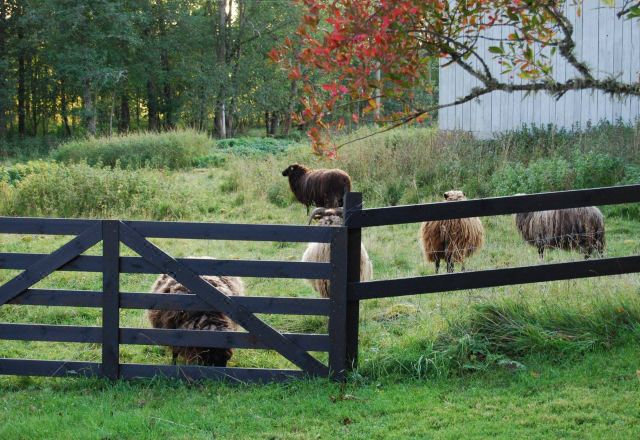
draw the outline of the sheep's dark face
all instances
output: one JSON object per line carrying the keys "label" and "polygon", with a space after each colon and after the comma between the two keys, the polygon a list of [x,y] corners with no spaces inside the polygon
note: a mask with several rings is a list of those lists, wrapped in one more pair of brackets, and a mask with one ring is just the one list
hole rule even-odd
{"label": "sheep's dark face", "polygon": [[285,177],[298,174],[303,174],[305,171],[304,167],[298,164],[293,164],[289,166],[282,172],[282,176],[286,176]]}

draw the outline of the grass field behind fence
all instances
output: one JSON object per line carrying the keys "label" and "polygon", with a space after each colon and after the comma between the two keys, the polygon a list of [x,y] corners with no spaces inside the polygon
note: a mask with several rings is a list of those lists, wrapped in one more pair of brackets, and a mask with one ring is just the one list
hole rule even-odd
{"label": "grass field behind fence", "polygon": [[[344,388],[321,380],[263,387],[210,384],[190,385],[156,381],[110,384],[100,381],[0,377],[0,404],[0,438],[42,438],[60,435],[79,438],[319,438],[344,435],[354,438],[412,437],[429,435],[445,438],[527,435],[532,437],[599,438],[613,431],[622,438],[635,438],[640,432],[638,398],[640,361],[640,275],[628,275],[365,301],[361,305],[360,366]],[[298,224],[306,222],[305,209],[293,201],[281,171],[292,161],[345,168],[354,178],[354,190],[363,192],[366,207],[440,199],[442,191],[459,187],[473,197],[499,193],[497,174],[518,181],[507,168],[542,174],[529,185],[573,186],[585,167],[592,170],[594,186],[605,179],[606,158],[622,158],[626,167],[615,179],[633,184],[637,138],[629,131],[606,128],[582,138],[531,136],[520,133],[491,145],[414,128],[346,147],[335,164],[310,156],[308,148],[288,145],[280,151],[251,155],[212,151],[203,168],[170,171],[150,169],[109,170],[78,164],[75,169],[28,171],[0,189],[6,196],[0,206],[3,215],[82,216],[73,202],[82,179],[100,176],[98,184],[81,200],[90,217]],[[375,279],[432,274],[435,268],[423,262],[417,240],[419,224],[364,229],[363,241],[373,261]],[[305,244],[295,244],[153,239],[173,256],[207,256],[228,259],[300,260]],[[470,270],[539,264],[536,250],[522,242],[509,215],[482,219],[487,233],[485,247],[466,263]],[[1,306],[0,322],[100,326],[100,309],[23,306]],[[607,257],[640,254],[638,205],[606,209]],[[0,356],[100,361],[100,345],[0,341]],[[314,297],[316,293],[302,280],[245,279],[247,295]],[[71,237],[1,235],[1,252],[51,252]],[[101,290],[100,274],[67,273],[55,273],[36,287]],[[284,332],[326,333],[326,318],[270,315],[264,318]],[[276,352],[237,349],[230,366],[291,368]],[[121,346],[121,362],[171,363],[167,349],[153,346]],[[122,291],[148,291],[154,275],[122,275]],[[149,327],[143,310],[122,310],[121,326]],[[547,179],[540,161],[549,155],[549,142],[556,147],[555,161],[566,160]],[[554,251],[545,254],[545,262],[580,260],[579,254]],[[600,154],[587,166],[574,159],[577,150]],[[117,198],[118,190],[129,196],[127,204],[105,204],[104,194]],[[149,183],[144,193],[113,188],[114,181],[137,188]],[[493,160],[478,164],[477,147]],[[0,283],[19,272],[1,270]],[[46,175],[60,180],[47,187]],[[99,246],[87,253],[100,254]],[[134,254],[123,246],[124,255]]]}

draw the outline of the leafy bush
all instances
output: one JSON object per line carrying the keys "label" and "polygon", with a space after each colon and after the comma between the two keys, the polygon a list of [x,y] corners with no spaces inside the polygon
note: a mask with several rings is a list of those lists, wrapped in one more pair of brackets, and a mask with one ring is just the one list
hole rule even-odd
{"label": "leafy bush", "polygon": [[267,200],[272,204],[278,207],[284,208],[290,205],[293,201],[293,195],[289,189],[287,185],[277,184],[272,184],[267,191]]}
{"label": "leafy bush", "polygon": [[616,185],[625,179],[625,165],[622,159],[605,153],[590,151],[586,153],[574,152],[573,165],[575,172],[575,182],[574,184],[576,188],[587,188]]}
{"label": "leafy bush", "polygon": [[21,179],[7,195],[3,208],[4,213],[8,215],[25,216],[92,217],[119,216],[123,213],[141,213],[146,211],[149,206],[153,206],[154,198],[161,188],[157,180],[144,173],[120,169],[96,168],[83,163],[66,166],[62,165],[49,167],[46,172],[32,173]]}
{"label": "leafy bush", "polygon": [[233,153],[238,155],[249,156],[255,155],[274,154],[282,153],[288,150],[294,143],[294,141],[287,139],[264,138],[245,137],[241,138],[234,138],[219,140],[216,147],[220,150]]}
{"label": "leafy bush", "polygon": [[210,168],[212,167],[219,168],[223,166],[227,163],[227,159],[224,155],[215,153],[210,154],[205,156],[198,157],[193,161],[193,166],[197,168]]}
{"label": "leafy bush", "polygon": [[56,152],[54,156],[58,161],[70,163],[86,162],[90,165],[102,165],[112,167],[118,166],[129,169],[145,167],[158,168],[179,169],[193,166],[197,159],[207,155],[215,143],[206,135],[190,130],[161,133],[144,133],[71,141],[62,145]]}
{"label": "leafy bush", "polygon": [[0,158],[14,158],[23,161],[46,157],[61,142],[62,138],[50,136],[44,137],[33,137],[0,139]]}
{"label": "leafy bush", "polygon": [[34,174],[45,174],[49,172],[54,168],[60,167],[56,162],[47,162],[40,160],[35,161],[31,161],[24,163],[19,163],[4,167],[0,167],[0,181],[3,181],[11,185],[15,185],[27,176]]}

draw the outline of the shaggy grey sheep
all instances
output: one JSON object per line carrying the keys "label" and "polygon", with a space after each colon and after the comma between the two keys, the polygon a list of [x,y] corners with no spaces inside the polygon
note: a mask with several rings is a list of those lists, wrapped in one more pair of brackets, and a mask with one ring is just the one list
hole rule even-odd
{"label": "shaggy grey sheep", "polygon": [[[151,325],[155,328],[212,331],[235,331],[238,325],[221,312],[205,311],[157,310],[148,310],[147,315]],[[181,347],[171,347],[173,362],[180,356],[188,363],[194,363],[200,365],[225,367],[234,350],[228,348]],[[237,277],[223,276],[201,276],[201,278],[223,293],[229,296],[244,296],[244,287],[241,279]],[[189,290],[168,275],[162,275],[157,278],[152,287],[151,291],[157,293],[188,294]]]}
{"label": "shaggy grey sheep", "polygon": [[542,260],[545,249],[558,248],[565,250],[579,250],[587,260],[594,253],[603,254],[605,246],[605,231],[604,218],[600,210],[595,207],[583,207],[577,208],[521,213],[515,215],[516,226],[522,238],[528,243],[536,247]]}

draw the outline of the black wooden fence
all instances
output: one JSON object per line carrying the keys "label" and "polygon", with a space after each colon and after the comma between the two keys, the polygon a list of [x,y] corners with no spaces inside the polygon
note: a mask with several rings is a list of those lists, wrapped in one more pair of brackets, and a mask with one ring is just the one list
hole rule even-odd
{"label": "black wooden fence", "polygon": [[[614,258],[603,258],[591,260],[446,274],[364,282],[359,281],[360,238],[362,228],[461,218],[490,216],[598,205],[610,205],[640,202],[640,185],[622,186],[480,199],[454,202],[447,202],[367,209],[362,209],[362,196],[357,193],[349,193],[345,200],[345,225],[348,229],[348,289],[347,312],[347,364],[351,367],[357,366],[358,341],[359,301],[369,299],[492,287],[623,274],[640,272],[640,255]],[[640,241],[640,227],[634,235]]]}
{"label": "black wooden fence", "polygon": [[[0,358],[0,374],[58,376],[102,376],[113,379],[164,376],[195,379],[212,378],[246,381],[282,380],[310,375],[340,379],[357,364],[359,301],[368,299],[640,272],[640,256],[633,256],[387,280],[359,282],[361,229],[368,227],[477,216],[487,216],[595,205],[607,205],[640,202],[640,185],[383,208],[363,209],[361,193],[349,193],[345,200],[345,227],[226,224],[19,218],[0,218],[0,234],[72,235],[76,237],[51,254],[0,253],[0,269],[23,269],[20,274],[0,287],[0,304],[93,307],[102,309],[102,327],[0,323],[0,340],[102,343],[102,362],[54,361]],[[173,258],[147,238],[329,243],[331,247],[330,263],[308,263],[284,261],[250,261]],[[120,363],[119,349],[121,344],[168,345],[221,348],[274,349],[300,369],[294,370],[134,364]],[[224,275],[274,278],[329,279],[331,284],[331,299],[272,297],[228,297],[201,279],[198,275]],[[120,327],[119,312],[123,309],[214,310],[223,312],[244,328],[245,332],[214,332]],[[187,287],[193,295],[120,292],[121,273],[166,273]],[[282,334],[254,314],[320,315],[329,317],[328,334]],[[31,287],[55,271],[101,272],[103,280],[103,291],[80,291],[39,289]],[[328,366],[317,360],[310,352],[329,352]],[[138,257],[120,256],[120,242],[137,253]],[[103,255],[82,255],[101,241]]]}
{"label": "black wooden fence", "polygon": [[[102,327],[92,327],[32,324],[0,324],[0,339],[31,341],[102,343],[102,362],[54,361],[0,358],[0,374],[59,376],[77,376],[100,375],[111,379],[163,376],[197,379],[204,378],[220,378],[245,381],[281,380],[306,375],[341,377],[345,370],[346,280],[346,228],[302,226],[248,225],[90,220],[14,218],[0,218],[0,233],[21,234],[76,235],[72,240],[51,254],[0,253],[0,269],[25,269],[22,273],[0,287],[0,304],[90,307],[102,307]],[[284,261],[251,261],[196,259],[175,259],[150,242],[147,238],[191,239],[328,243],[331,247],[331,261],[327,263],[308,263]],[[275,350],[300,369],[289,370],[130,364],[120,362],[119,349],[121,344],[167,345],[221,348],[243,348]],[[283,278],[329,279],[331,283],[331,299],[273,297],[228,297],[201,279],[198,275],[220,275]],[[219,332],[119,327],[120,308],[174,310],[215,310],[223,312],[244,328],[247,332]],[[166,273],[188,288],[193,295],[120,292],[120,273]],[[255,313],[264,314],[316,315],[329,316],[328,334],[301,334],[281,333],[257,317]],[[37,289],[30,288],[55,271],[102,272],[103,291],[80,291]],[[140,257],[120,256],[120,242],[135,251]],[[329,365],[322,363],[308,352],[329,352]],[[86,251],[102,241],[102,255],[81,255]]]}

